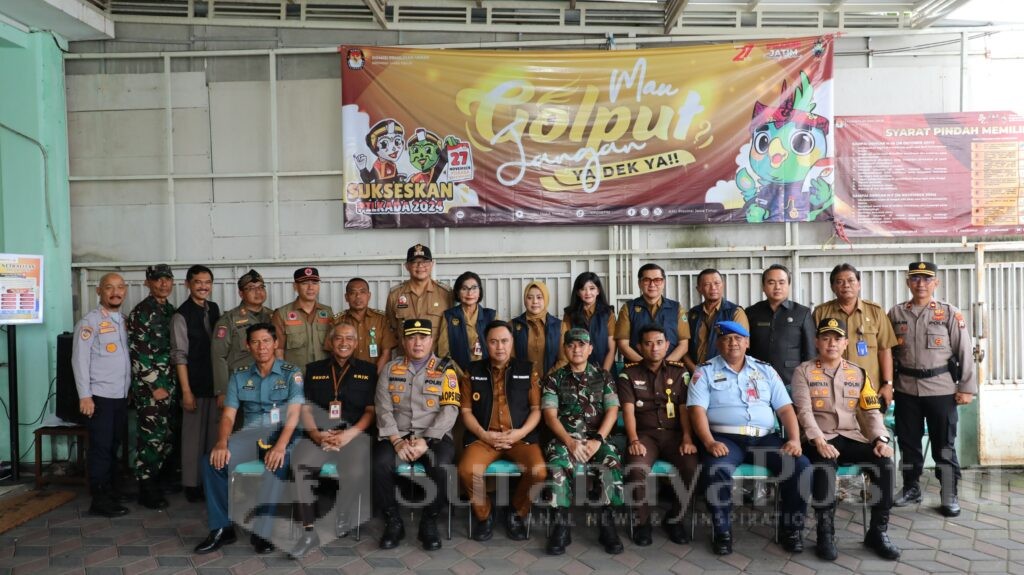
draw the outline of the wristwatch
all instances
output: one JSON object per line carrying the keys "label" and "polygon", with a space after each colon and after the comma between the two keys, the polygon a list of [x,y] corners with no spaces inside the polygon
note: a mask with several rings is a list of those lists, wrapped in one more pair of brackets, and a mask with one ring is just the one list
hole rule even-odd
{"label": "wristwatch", "polygon": [[883,443],[887,445],[889,444],[891,440],[889,436],[885,435],[884,435],[876,438],[875,437],[874,443],[879,443],[879,442]]}
{"label": "wristwatch", "polygon": [[889,386],[893,384],[892,380],[884,380],[882,383],[881,387]]}

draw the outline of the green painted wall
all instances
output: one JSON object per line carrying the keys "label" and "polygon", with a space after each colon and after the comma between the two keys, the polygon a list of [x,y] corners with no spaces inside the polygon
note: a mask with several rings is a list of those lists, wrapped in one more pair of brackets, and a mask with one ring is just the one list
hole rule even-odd
{"label": "green painted wall", "polygon": [[[54,35],[45,31],[26,33],[0,22],[0,76],[3,80],[0,90],[0,253],[42,254],[44,258],[44,324],[17,326],[19,397],[19,420],[26,425],[44,412],[53,413],[53,405],[46,402],[55,385],[56,335],[73,328],[70,203],[69,199],[66,106],[62,52]],[[8,414],[0,411],[0,459],[10,461]],[[34,460],[34,454],[27,450],[32,443],[32,431],[39,426],[35,423],[20,427],[22,463]],[[0,396],[9,404],[7,367],[0,369]],[[42,144],[47,154],[45,179],[43,155],[38,146],[7,128],[15,130]],[[7,333],[0,336],[0,358],[7,363]]]}

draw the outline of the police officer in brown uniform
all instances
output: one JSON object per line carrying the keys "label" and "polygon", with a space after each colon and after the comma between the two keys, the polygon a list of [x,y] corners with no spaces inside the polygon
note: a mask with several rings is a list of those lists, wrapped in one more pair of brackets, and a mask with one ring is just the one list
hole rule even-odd
{"label": "police officer in brown uniform", "polygon": [[[626,457],[627,471],[627,484],[632,486],[634,501],[639,502],[636,512],[636,526],[633,533],[634,544],[647,546],[652,544],[652,531],[646,485],[648,475],[654,462],[660,458],[668,460],[675,468],[687,486],[691,486],[698,465],[697,452],[686,409],[686,387],[689,375],[684,363],[665,360],[668,349],[668,340],[663,327],[656,325],[646,325],[638,333],[638,346],[643,361],[626,365],[617,382],[617,392],[623,409],[625,428],[629,444]],[[670,539],[676,543],[685,543],[688,539],[682,521],[685,493],[676,493],[676,498],[664,524]]]}
{"label": "police officer in brown uniform", "polygon": [[427,475],[434,483],[435,495],[422,512],[418,537],[426,551],[442,547],[435,520],[446,503],[449,483],[448,471],[454,456],[452,429],[456,421],[461,403],[457,373],[432,352],[431,321],[423,319],[406,319],[403,325],[403,356],[388,363],[379,376],[375,397],[375,409],[380,440],[374,450],[374,500],[383,507],[385,526],[380,542],[381,549],[395,548],[405,535],[395,496],[395,465],[402,462],[423,464]]}
{"label": "police officer in brown uniform", "polygon": [[839,556],[834,537],[834,525],[836,469],[839,465],[856,464],[869,473],[874,488],[870,526],[863,543],[874,550],[882,559],[897,560],[901,551],[888,539],[887,530],[890,510],[892,506],[894,469],[890,439],[885,428],[876,392],[863,368],[842,358],[848,341],[846,321],[834,318],[823,318],[817,325],[815,344],[819,357],[801,364],[794,370],[791,392],[804,444],[803,451],[813,464],[812,489],[812,504],[817,514],[817,535],[816,554],[822,559],[833,561]]}
{"label": "police officer in brown uniform", "polygon": [[408,249],[405,267],[411,278],[393,288],[388,295],[385,311],[385,315],[396,337],[400,334],[403,322],[409,319],[427,319],[432,327],[433,352],[437,350],[438,333],[444,312],[452,307],[452,293],[449,287],[432,279],[434,263],[430,249],[422,244],[416,244]]}
{"label": "police officer in brown uniform", "polygon": [[[395,336],[383,313],[368,306],[372,295],[368,283],[365,279],[357,277],[349,280],[346,286],[345,299],[349,307],[345,312],[337,314],[334,318],[335,323],[347,323],[356,327],[359,340],[354,355],[357,359],[373,363],[379,373],[392,356],[392,349],[397,343]],[[331,346],[328,340],[324,345]]]}
{"label": "police officer in brown uniform", "polygon": [[278,357],[302,369],[309,363],[323,359],[328,355],[323,345],[333,326],[333,312],[330,306],[317,302],[320,289],[320,277],[316,267],[298,268],[294,273],[294,285],[297,295],[296,300],[275,310],[272,319],[279,337],[276,353]]}
{"label": "police officer in brown uniform", "polygon": [[546,463],[540,448],[537,427],[541,420],[539,374],[533,371],[533,365],[529,360],[512,358],[513,342],[512,325],[496,319],[488,324],[481,335],[488,350],[488,358],[470,362],[462,379],[462,402],[461,411],[466,430],[464,441],[465,447],[458,466],[459,477],[468,495],[476,521],[472,535],[476,541],[487,541],[492,537],[493,519],[491,503],[484,487],[484,470],[497,459],[507,459],[517,464],[523,472],[507,514],[506,531],[510,540],[526,540],[525,520],[530,511],[532,486],[543,483],[546,477]]}
{"label": "police officer in brown uniform", "polygon": [[895,431],[903,457],[903,488],[895,503],[899,507],[922,501],[919,481],[925,463],[920,441],[927,421],[936,476],[941,484],[941,514],[951,517],[961,514],[956,485],[961,475],[955,447],[958,418],[957,406],[969,404],[978,390],[977,378],[971,351],[971,337],[962,312],[953,305],[934,299],[934,293],[939,285],[935,263],[921,261],[910,264],[906,283],[913,298],[890,309],[888,315],[897,336],[895,355],[898,377],[895,389]]}

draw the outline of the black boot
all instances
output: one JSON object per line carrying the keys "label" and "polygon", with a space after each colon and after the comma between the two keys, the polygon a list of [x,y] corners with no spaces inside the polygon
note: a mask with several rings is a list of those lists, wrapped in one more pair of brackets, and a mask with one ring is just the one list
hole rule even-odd
{"label": "black boot", "polygon": [[652,534],[652,526],[649,518],[646,522],[634,525],[632,538],[635,545],[642,547],[649,546],[653,543]]}
{"label": "black boot", "polygon": [[960,515],[961,511],[961,507],[958,500],[958,488],[956,479],[953,479],[951,489],[944,485],[940,486],[940,495],[941,499],[940,512],[944,517],[956,517]]}
{"label": "black boot", "polygon": [[[493,535],[493,511],[485,519],[481,520],[474,519],[475,523],[473,529],[473,539],[479,542],[484,542],[490,540]],[[509,510],[510,514],[514,515],[514,511]]]}
{"label": "black boot", "polygon": [[509,508],[507,513],[506,530],[507,539],[514,541],[522,541],[527,539],[527,531],[526,522],[513,508]]}
{"label": "black boot", "polygon": [[205,500],[203,489],[201,486],[196,486],[194,487],[184,487],[185,496],[188,502],[193,503],[199,502]]}
{"label": "black boot", "polygon": [[127,508],[115,501],[111,495],[111,490],[109,485],[99,485],[92,488],[92,499],[89,511],[90,514],[111,518],[118,517],[125,515],[130,511]]}
{"label": "black boot", "polygon": [[169,505],[169,503],[164,496],[159,481],[152,479],[147,480],[141,480],[139,490],[138,503],[144,507],[151,509],[158,510],[166,509]]}
{"label": "black boot", "polygon": [[618,554],[622,553],[624,548],[616,529],[614,513],[611,506],[605,506],[602,510],[599,529],[599,541],[604,547],[606,553],[613,554]]}
{"label": "black boot", "polygon": [[834,517],[834,506],[827,509],[817,510],[816,514],[817,520],[817,531],[816,554],[819,558],[828,561],[833,561],[837,559],[838,555],[838,551],[835,542]]}
{"label": "black boot", "polygon": [[684,522],[685,516],[681,509],[673,507],[663,521],[664,527],[670,541],[679,544],[683,544],[689,542],[689,533]]}
{"label": "black boot", "polygon": [[404,525],[399,512],[397,508],[385,509],[383,513],[385,526],[379,545],[381,549],[391,549],[397,547],[405,537]]}
{"label": "black boot", "polygon": [[922,502],[923,497],[919,485],[916,483],[905,483],[900,493],[894,501],[893,506],[898,507],[902,507]]}
{"label": "black boot", "polygon": [[422,548],[427,551],[432,551],[440,549],[442,545],[441,540],[436,523],[439,514],[435,511],[433,512],[425,510],[419,523],[418,538],[422,545]]}
{"label": "black boot", "polygon": [[884,559],[893,560],[899,559],[902,551],[890,541],[887,532],[889,517],[889,511],[872,509],[869,529],[864,539],[864,545],[874,550],[876,554]]}
{"label": "black boot", "polygon": [[563,555],[566,547],[571,544],[571,533],[570,520],[568,510],[558,509],[552,509],[549,517],[553,525],[546,545],[546,550],[549,555]]}

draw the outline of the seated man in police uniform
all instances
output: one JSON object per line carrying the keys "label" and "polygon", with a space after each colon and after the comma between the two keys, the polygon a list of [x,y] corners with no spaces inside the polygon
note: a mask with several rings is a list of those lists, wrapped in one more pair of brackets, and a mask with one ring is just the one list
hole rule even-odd
{"label": "seated man in police uniform", "polygon": [[363,500],[369,506],[369,467],[363,463],[370,460],[375,422],[374,398],[377,376],[376,365],[354,357],[359,340],[356,326],[341,322],[334,326],[330,337],[331,357],[306,365],[304,395],[308,401],[302,410],[302,422],[306,440],[300,441],[293,451],[291,464],[294,474],[297,500],[304,533],[289,555],[298,560],[321,545],[314,525],[316,518],[314,487],[318,484],[322,465],[334,462],[338,473],[339,489],[337,495],[335,532],[338,537],[345,537],[354,523],[361,520],[362,510],[356,506],[359,494],[368,494]]}
{"label": "seated man in police uniform", "polygon": [[[262,457],[266,469],[256,502],[260,511],[250,540],[258,554],[270,553],[275,548],[270,541],[275,504],[279,501],[288,468],[288,460],[294,432],[304,403],[302,374],[299,368],[275,357],[277,335],[274,326],[268,323],[256,323],[246,330],[248,346],[255,363],[234,371],[229,381],[219,427],[218,439],[208,459],[203,462],[203,476],[210,532],[207,538],[195,547],[196,554],[210,553],[237,540],[228,511],[228,478],[236,465]],[[244,411],[245,427],[232,435],[237,410]]]}
{"label": "seated man in police uniform", "polygon": [[448,472],[454,457],[452,430],[457,418],[461,402],[456,371],[432,353],[433,342],[431,321],[423,319],[406,319],[402,326],[402,340],[403,356],[386,364],[378,380],[375,399],[379,441],[374,450],[374,499],[383,509],[385,527],[380,542],[381,549],[395,548],[406,535],[395,497],[395,468],[398,463],[421,463],[434,485],[434,496],[424,509],[420,521],[418,537],[425,550],[436,550],[442,547],[435,520],[446,503],[449,484]]}
{"label": "seated man in police uniform", "polygon": [[[746,462],[764,466],[781,479],[781,544],[786,551],[797,553],[803,551],[802,532],[807,503],[802,497],[799,488],[800,477],[810,463],[802,454],[797,419],[790,399],[779,376],[769,364],[745,355],[749,345],[749,331],[738,322],[724,321],[715,325],[718,356],[697,366],[690,384],[687,404],[702,460],[704,482],[714,530],[712,545],[715,554],[724,555],[732,553],[731,522],[730,518],[732,478],[735,468]],[[783,440],[775,431],[777,415],[788,439]]]}
{"label": "seated man in police uniform", "polygon": [[842,358],[848,344],[847,325],[843,319],[823,318],[817,325],[816,347],[819,358],[799,365],[794,372],[791,390],[793,402],[804,438],[804,450],[813,464],[812,501],[817,517],[817,533],[816,554],[822,559],[833,561],[838,557],[834,534],[834,525],[836,469],[838,465],[857,464],[871,475],[871,485],[876,485],[869,529],[863,542],[884,559],[897,560],[901,551],[892,544],[887,535],[889,511],[893,503],[893,484],[894,470],[889,436],[885,428],[876,392],[864,369]]}

